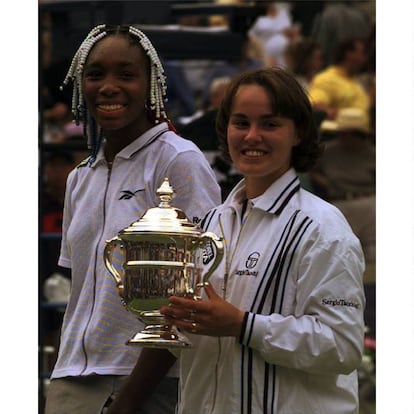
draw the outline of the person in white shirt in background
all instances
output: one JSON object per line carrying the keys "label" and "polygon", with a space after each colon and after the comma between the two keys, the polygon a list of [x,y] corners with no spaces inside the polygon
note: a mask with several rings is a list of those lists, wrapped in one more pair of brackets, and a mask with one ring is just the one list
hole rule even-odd
{"label": "person in white shirt in background", "polygon": [[289,5],[281,2],[268,1],[264,1],[259,4],[265,7],[266,12],[264,16],[259,16],[248,31],[248,35],[251,41],[263,50],[267,65],[272,66],[285,66],[285,61],[284,54],[287,47],[293,40],[299,38],[301,34],[300,25],[293,23],[289,9]]}

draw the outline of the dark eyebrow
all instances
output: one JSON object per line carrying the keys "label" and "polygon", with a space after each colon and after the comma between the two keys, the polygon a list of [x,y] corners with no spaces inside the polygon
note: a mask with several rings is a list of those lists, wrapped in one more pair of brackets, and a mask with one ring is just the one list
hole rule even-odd
{"label": "dark eyebrow", "polygon": [[122,67],[133,66],[141,66],[139,65],[138,65],[135,63],[131,61],[124,61],[126,62],[122,62],[118,65]]}
{"label": "dark eyebrow", "polygon": [[[278,115],[274,114],[265,114],[260,116],[261,119],[268,119],[278,117]],[[242,113],[233,113],[229,116],[233,117],[246,118],[248,116]]]}
{"label": "dark eyebrow", "polygon": [[[140,66],[131,61],[123,61],[118,64],[118,66],[122,68],[126,67],[135,66]],[[103,66],[99,61],[94,62],[94,61],[91,62],[86,64],[85,67],[92,68],[99,68]]]}

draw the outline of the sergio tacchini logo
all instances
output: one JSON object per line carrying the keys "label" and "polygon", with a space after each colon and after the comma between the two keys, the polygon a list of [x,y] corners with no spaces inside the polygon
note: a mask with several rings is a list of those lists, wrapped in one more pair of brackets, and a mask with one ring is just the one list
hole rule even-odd
{"label": "sergio tacchini logo", "polygon": [[256,277],[258,275],[258,271],[254,271],[250,269],[252,269],[256,266],[260,257],[260,253],[258,252],[254,252],[250,254],[249,255],[245,263],[246,269],[240,269],[236,270],[235,274],[239,276],[252,276]]}
{"label": "sergio tacchini logo", "polygon": [[260,253],[258,252],[252,252],[248,257],[245,264],[247,269],[253,269],[257,264],[260,257]]}

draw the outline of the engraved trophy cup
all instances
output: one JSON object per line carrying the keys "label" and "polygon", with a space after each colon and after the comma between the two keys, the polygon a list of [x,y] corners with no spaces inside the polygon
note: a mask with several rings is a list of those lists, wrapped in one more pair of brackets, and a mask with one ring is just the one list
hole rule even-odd
{"label": "engraved trophy cup", "polygon": [[[158,309],[162,306],[168,304],[168,298],[173,295],[190,297],[195,300],[199,299],[200,290],[207,282],[209,277],[223,259],[223,244],[220,238],[211,232],[203,233],[201,228],[188,220],[183,211],[169,205],[174,193],[167,178],[156,192],[161,201],[158,207],[148,209],[143,217],[118,233],[115,237],[107,241],[104,251],[104,263],[115,280],[120,295],[126,308],[137,316],[139,320],[145,324],[145,328],[133,336],[127,343],[145,347],[160,348],[180,348],[193,347],[187,337],[166,321]],[[214,260],[206,273],[202,275],[203,250],[214,245],[215,254]],[[121,249],[124,255],[123,271],[118,271],[113,262],[113,253],[116,248]]]}

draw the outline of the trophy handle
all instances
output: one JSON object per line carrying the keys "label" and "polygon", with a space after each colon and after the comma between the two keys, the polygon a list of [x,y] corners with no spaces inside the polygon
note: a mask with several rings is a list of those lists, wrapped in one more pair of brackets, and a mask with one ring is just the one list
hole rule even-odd
{"label": "trophy handle", "polygon": [[196,285],[198,288],[206,286],[208,284],[208,280],[211,275],[219,265],[222,261],[224,250],[224,244],[221,237],[220,239],[215,233],[209,232],[205,232],[200,237],[202,242],[206,242],[211,241],[215,247],[216,252],[214,261],[206,273],[204,274],[202,282]]}
{"label": "trophy handle", "polygon": [[124,288],[123,281],[121,275],[116,268],[112,265],[112,255],[114,250],[117,245],[122,245],[122,241],[117,235],[111,239],[106,241],[106,244],[104,250],[104,262],[106,267],[115,280],[118,291],[122,299],[124,298]]}

